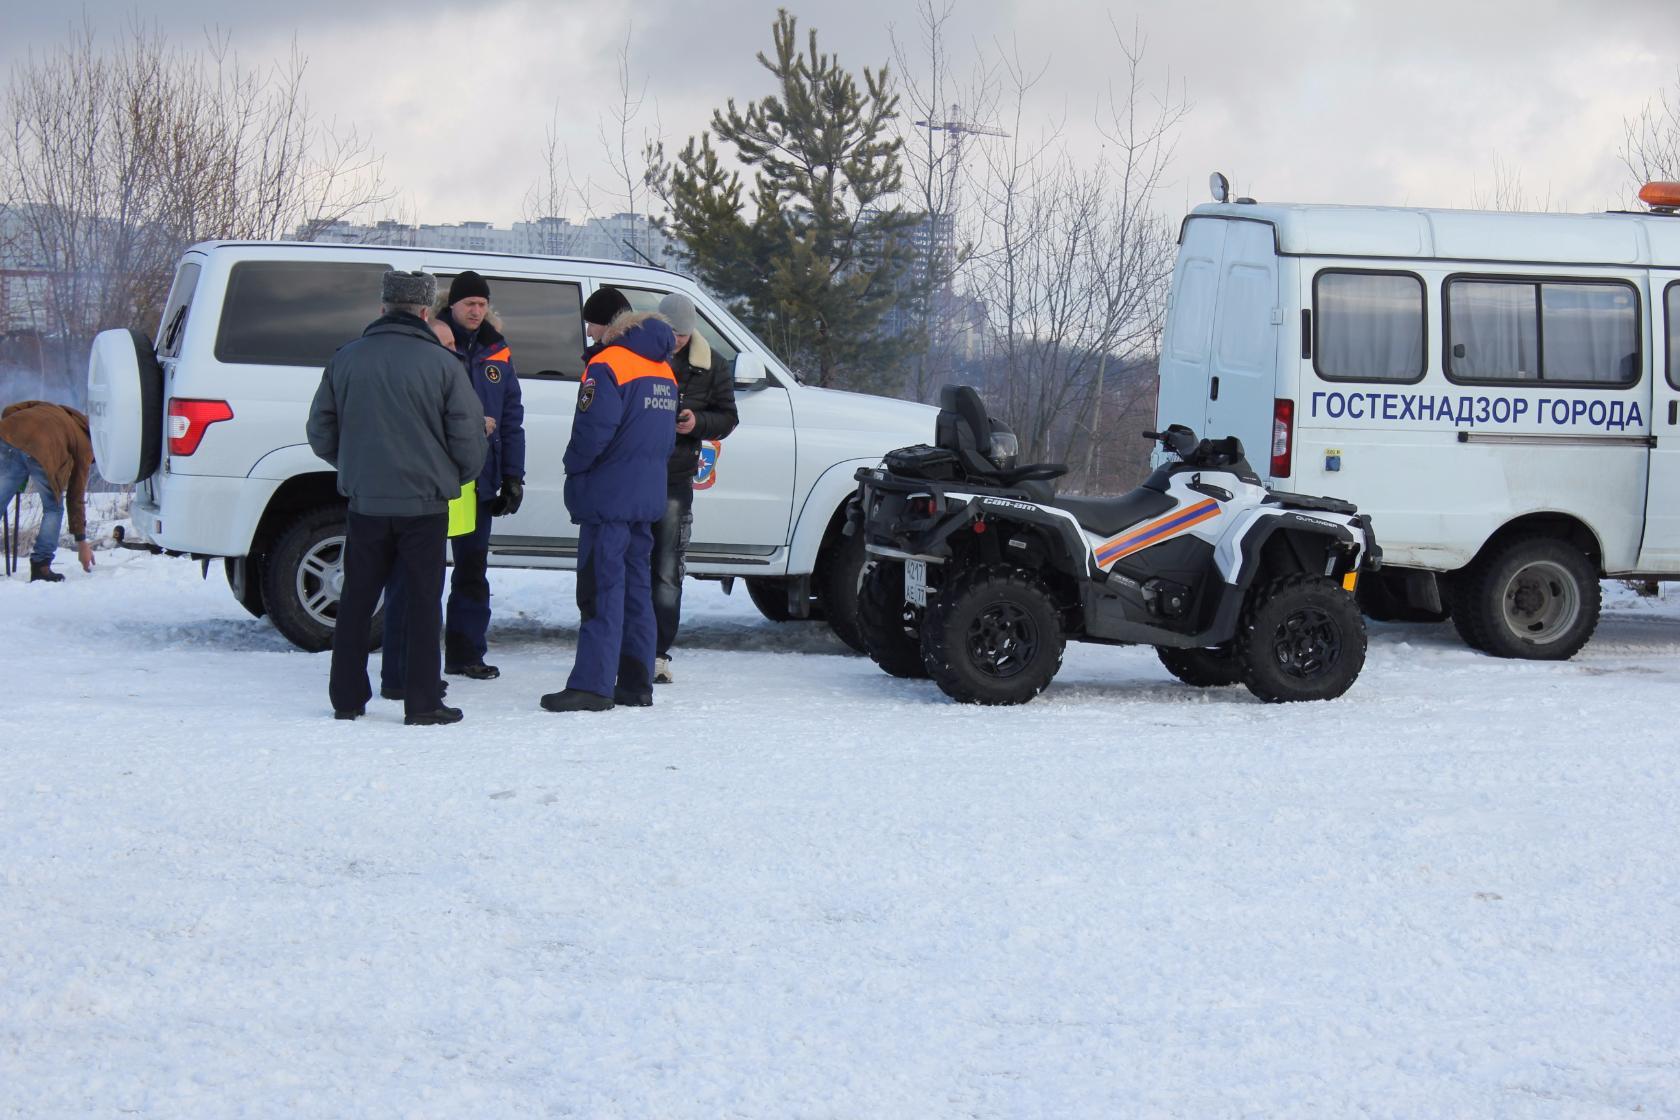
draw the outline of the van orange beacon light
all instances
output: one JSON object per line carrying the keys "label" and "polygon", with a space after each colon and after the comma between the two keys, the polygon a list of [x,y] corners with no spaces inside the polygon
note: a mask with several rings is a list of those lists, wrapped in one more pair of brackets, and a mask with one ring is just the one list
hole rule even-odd
{"label": "van orange beacon light", "polygon": [[1657,181],[1645,184],[1640,190],[1638,196],[1641,201],[1653,207],[1673,208],[1680,207],[1680,183]]}

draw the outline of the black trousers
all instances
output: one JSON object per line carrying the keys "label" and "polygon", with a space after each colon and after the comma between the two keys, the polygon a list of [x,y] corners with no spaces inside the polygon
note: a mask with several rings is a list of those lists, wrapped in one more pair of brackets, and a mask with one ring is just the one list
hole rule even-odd
{"label": "black trousers", "polygon": [[679,628],[684,577],[686,573],[686,553],[690,540],[692,521],[693,487],[691,478],[669,481],[665,512],[659,521],[654,523],[651,562],[653,582],[653,604],[657,630],[656,651],[658,657],[668,657]]}
{"label": "black trousers", "polygon": [[447,513],[410,517],[369,516],[350,512],[344,558],[344,582],[334,634],[329,693],[334,710],[355,710],[364,706],[372,695],[367,672],[371,620],[380,594],[393,570],[401,570],[405,606],[404,664],[405,714],[422,714],[442,707],[440,638]]}

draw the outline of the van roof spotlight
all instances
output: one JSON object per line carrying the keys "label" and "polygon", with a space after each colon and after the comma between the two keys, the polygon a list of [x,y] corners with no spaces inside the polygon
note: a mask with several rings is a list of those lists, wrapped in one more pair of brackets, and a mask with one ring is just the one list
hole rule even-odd
{"label": "van roof spotlight", "polygon": [[1213,200],[1217,203],[1226,203],[1229,199],[1229,181],[1223,173],[1216,171],[1209,176],[1209,187]]}

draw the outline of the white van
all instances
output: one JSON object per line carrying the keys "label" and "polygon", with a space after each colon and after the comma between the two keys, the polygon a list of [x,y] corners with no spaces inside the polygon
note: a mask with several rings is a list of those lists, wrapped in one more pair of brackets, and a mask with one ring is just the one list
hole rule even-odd
{"label": "white van", "polygon": [[327,358],[379,315],[380,276],[388,269],[422,269],[437,275],[441,291],[455,274],[471,268],[487,278],[522,388],[528,449],[525,499],[517,515],[494,520],[490,564],[535,568],[574,568],[578,533],[562,505],[562,465],[583,366],[582,302],[601,284],[619,287],[637,310],[650,310],[670,291],[689,295],[699,312],[698,332],[733,366],[740,425],[729,438],[704,448],[687,569],[700,578],[741,577],[759,609],[778,621],[823,610],[838,633],[855,643],[855,587],[864,558],[860,538],[843,534],[845,504],[856,488],[853,473],[895,447],[933,440],[935,409],[918,404],[805,387],[756,337],[686,277],[662,269],[612,262],[407,248],[299,243],[214,242],[191,246],[179,263],[155,344],[137,332],[109,331],[96,340],[89,370],[89,404],[97,462],[107,480],[135,483],[130,544],[201,559],[224,558],[228,579],[239,601],[303,649],[329,646],[341,582],[345,510],[331,467],[313,455],[304,437],[308,409]]}
{"label": "white van", "polygon": [[1273,487],[1343,497],[1371,516],[1387,570],[1361,593],[1368,612],[1378,617],[1453,619],[1465,641],[1492,654],[1545,659],[1569,658],[1588,640],[1598,620],[1601,577],[1674,578],[1680,570],[1680,223],[1673,211],[1680,199],[1646,188],[1652,213],[1524,214],[1320,205],[1259,205],[1247,200],[1200,205],[1183,222],[1160,358],[1158,422],[1187,424],[1201,435],[1240,437]]}

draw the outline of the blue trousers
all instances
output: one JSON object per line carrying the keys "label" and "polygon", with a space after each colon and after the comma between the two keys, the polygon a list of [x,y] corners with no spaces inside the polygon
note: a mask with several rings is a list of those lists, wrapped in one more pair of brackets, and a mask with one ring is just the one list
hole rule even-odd
{"label": "blue trousers", "polygon": [[652,523],[645,522],[600,522],[580,524],[577,599],[582,620],[575,663],[566,687],[609,697],[617,691],[640,695],[650,693],[655,652],[656,628],[653,610],[651,576]]}
{"label": "blue trousers", "polygon": [[30,556],[31,563],[39,564],[51,561],[57,550],[64,513],[64,505],[60,494],[46,475],[43,468],[32,456],[0,440],[0,509],[9,508],[14,496],[31,480],[36,483],[42,502],[42,520]]}
{"label": "blue trousers", "polygon": [[[487,566],[491,519],[488,502],[480,502],[474,533],[450,539],[453,563],[444,629],[444,665],[482,664],[487,650],[487,630],[491,616]],[[385,615],[381,686],[402,689],[407,672],[404,657],[408,620],[402,570],[394,569],[385,588]]]}

